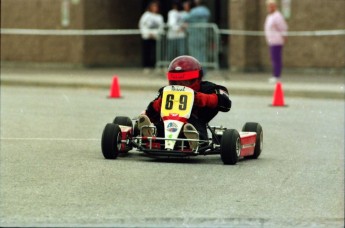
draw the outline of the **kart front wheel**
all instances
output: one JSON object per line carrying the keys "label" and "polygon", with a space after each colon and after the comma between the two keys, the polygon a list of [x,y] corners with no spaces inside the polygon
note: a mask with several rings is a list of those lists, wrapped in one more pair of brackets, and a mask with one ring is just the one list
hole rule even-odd
{"label": "kart front wheel", "polygon": [[127,126],[132,128],[133,127],[132,125],[132,121],[129,117],[123,116],[118,116],[114,118],[113,123],[115,124]]}
{"label": "kart front wheel", "polygon": [[102,136],[101,145],[102,151],[104,158],[109,159],[116,159],[118,155],[121,148],[121,131],[120,127],[117,124],[109,123],[105,126]]}
{"label": "kart front wheel", "polygon": [[[114,124],[121,125],[129,127],[133,129],[133,126],[132,121],[129,117],[125,116],[118,116],[114,118],[113,123]],[[120,153],[126,153],[131,150],[132,150],[133,146],[129,144],[126,144],[121,150],[120,148]]]}
{"label": "kart front wheel", "polygon": [[253,155],[248,157],[249,158],[257,159],[260,155],[262,151],[263,147],[263,131],[261,126],[259,123],[251,122],[246,122],[242,129],[243,132],[256,132],[257,136],[256,137],[256,141]]}
{"label": "kart front wheel", "polygon": [[240,154],[241,144],[240,140],[240,136],[237,130],[233,129],[226,129],[223,133],[221,140],[221,158],[224,164],[228,164],[232,165],[236,164],[239,158]]}

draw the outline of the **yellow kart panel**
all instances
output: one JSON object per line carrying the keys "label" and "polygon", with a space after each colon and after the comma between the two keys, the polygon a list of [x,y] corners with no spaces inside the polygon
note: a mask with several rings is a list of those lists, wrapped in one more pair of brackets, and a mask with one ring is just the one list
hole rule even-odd
{"label": "yellow kart panel", "polygon": [[168,86],[164,88],[162,97],[161,116],[161,117],[176,116],[186,118],[188,119],[190,116],[194,101],[194,92],[195,91],[190,88],[182,86]]}

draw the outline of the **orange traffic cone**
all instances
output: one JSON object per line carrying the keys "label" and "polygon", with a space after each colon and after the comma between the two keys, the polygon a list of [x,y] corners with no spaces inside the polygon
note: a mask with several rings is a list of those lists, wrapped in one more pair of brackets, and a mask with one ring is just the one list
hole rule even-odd
{"label": "orange traffic cone", "polygon": [[109,98],[119,98],[121,97],[120,93],[120,89],[118,77],[116,76],[114,76],[112,81],[112,85],[111,85]]}
{"label": "orange traffic cone", "polygon": [[284,95],[281,82],[277,82],[276,85],[275,90],[273,96],[272,106],[286,106],[284,102]]}

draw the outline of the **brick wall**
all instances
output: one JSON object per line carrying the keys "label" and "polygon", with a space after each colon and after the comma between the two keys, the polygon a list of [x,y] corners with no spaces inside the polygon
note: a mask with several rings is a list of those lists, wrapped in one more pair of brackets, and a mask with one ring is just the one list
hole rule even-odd
{"label": "brick wall", "polygon": [[[46,62],[63,63],[67,62],[77,64],[82,62],[83,37],[52,36],[14,35],[2,35],[1,44],[1,60],[6,61],[41,62]],[[1,28],[8,28],[55,29],[64,28],[61,24],[61,1],[51,0],[29,0],[3,0],[1,3]],[[70,26],[67,28],[81,29],[83,25],[82,10],[82,4],[70,4]]]}
{"label": "brick wall", "polygon": [[[84,61],[85,65],[100,65],[133,66],[141,66],[141,39],[139,35],[122,35],[120,36],[89,36],[85,37],[85,46]],[[104,0],[90,1],[85,0],[85,29],[138,29],[138,22],[141,15],[141,2],[134,0],[127,0],[125,3],[122,1]]]}
{"label": "brick wall", "polygon": [[[145,0],[128,0],[124,1],[106,0],[1,0],[1,28],[71,29],[137,29]],[[1,61],[52,63],[64,63],[88,66],[141,66],[141,39],[139,35],[121,36],[43,36],[1,35]],[[345,35],[341,36],[307,37],[289,37],[288,42],[284,48],[284,68],[320,68],[345,69]],[[345,0],[291,0],[291,16],[288,21],[290,31],[305,31],[322,30],[345,29]],[[268,50],[264,37],[258,36],[229,36],[227,54],[223,55],[228,57],[228,65],[235,70],[268,70],[270,66]],[[223,1],[206,0],[206,2],[214,14],[217,3],[228,6],[228,23],[221,23],[228,25],[230,29],[262,31],[266,13],[265,0],[229,0],[226,5]],[[62,25],[62,5],[68,1],[69,11],[69,23],[66,27]]]}
{"label": "brick wall", "polygon": [[[66,0],[1,0],[1,28],[8,28],[54,29],[125,29],[132,28],[137,29],[137,25],[141,12],[141,5],[135,0],[127,0],[125,5],[123,1],[101,0]],[[141,49],[140,36],[57,36],[17,35],[1,35],[1,61],[29,62],[52,63],[64,63],[88,66],[138,66],[141,62],[140,55]],[[66,27],[62,23],[63,14],[61,6],[67,2],[69,10],[69,23]]]}

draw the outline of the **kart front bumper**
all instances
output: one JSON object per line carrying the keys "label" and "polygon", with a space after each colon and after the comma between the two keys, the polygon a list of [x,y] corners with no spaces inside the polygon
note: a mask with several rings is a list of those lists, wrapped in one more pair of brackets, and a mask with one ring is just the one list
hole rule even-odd
{"label": "kart front bumper", "polygon": [[[133,146],[139,150],[149,155],[159,157],[187,157],[201,155],[216,154],[220,154],[220,148],[215,146],[213,143],[207,140],[183,139],[172,139],[178,142],[182,143],[182,147],[174,150],[164,149],[164,140],[172,140],[165,138],[157,137],[153,137],[135,137],[132,142]],[[195,149],[193,150],[187,147],[189,141],[197,141],[200,145]]]}
{"label": "kart front bumper", "polygon": [[143,148],[142,151],[147,154],[152,156],[159,157],[186,157],[195,156],[199,155],[199,152],[193,151],[188,151],[190,152],[185,151],[167,150],[149,149],[147,149]]}

